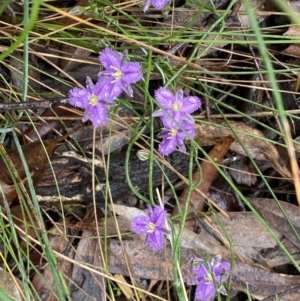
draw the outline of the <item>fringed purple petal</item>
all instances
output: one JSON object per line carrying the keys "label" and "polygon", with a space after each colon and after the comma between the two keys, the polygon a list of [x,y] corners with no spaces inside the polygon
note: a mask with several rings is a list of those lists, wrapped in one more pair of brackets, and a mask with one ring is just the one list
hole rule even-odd
{"label": "fringed purple petal", "polygon": [[155,91],[155,98],[157,101],[161,106],[163,108],[166,110],[171,109],[171,104],[175,101],[175,97],[172,92],[168,89],[163,87],[160,87],[159,89]]}
{"label": "fringed purple petal", "polygon": [[140,63],[136,62],[128,62],[130,63],[125,63],[122,65],[121,70],[123,74],[122,81],[127,83],[128,84],[132,84],[136,83],[141,80],[142,76],[141,67]]}
{"label": "fringed purple petal", "polygon": [[156,226],[157,227],[161,228],[161,227],[165,226],[165,225],[167,218],[168,215],[166,211],[161,208],[161,206],[155,206],[151,215],[151,220]]}
{"label": "fringed purple petal", "polygon": [[161,9],[163,8],[168,4],[169,0],[152,0],[152,4],[154,8],[155,7],[157,9]]}
{"label": "fringed purple petal", "polygon": [[73,106],[85,109],[87,107],[88,103],[88,98],[90,95],[90,93],[88,89],[76,88],[71,89],[69,92],[68,102]]}
{"label": "fringed purple petal", "polygon": [[149,245],[150,243],[151,248],[155,251],[162,249],[164,245],[164,233],[161,231],[157,229],[152,233],[148,233],[146,237],[146,241]]}
{"label": "fringed purple petal", "polygon": [[165,7],[167,4],[169,0],[145,0],[144,2],[144,6],[143,11],[146,12],[149,8],[151,4],[157,9],[161,9]]}
{"label": "fringed purple petal", "polygon": [[122,64],[122,60],[119,54],[115,51],[109,48],[105,48],[102,52],[99,53],[99,59],[102,64],[106,70],[114,72],[116,70],[111,67],[114,67],[120,69]]}
{"label": "fringed purple petal", "polygon": [[213,282],[212,281],[206,282],[203,278],[199,283],[196,288],[195,296],[197,300],[206,301],[210,301],[216,294],[216,289]]}
{"label": "fringed purple petal", "polygon": [[189,96],[191,97],[186,97],[182,99],[182,111],[183,113],[190,114],[201,108],[201,102],[199,98],[194,96]]}
{"label": "fringed purple petal", "polygon": [[83,122],[84,122],[89,119],[90,119],[93,125],[93,126],[98,127],[106,125],[108,122],[108,113],[107,109],[105,105],[100,103],[96,106],[88,106],[85,111],[85,113],[83,117]]}
{"label": "fringed purple petal", "polygon": [[115,82],[113,77],[111,76],[100,76],[98,80],[99,86],[98,88],[100,89],[101,96],[103,100],[110,103],[114,101],[114,99],[120,96],[122,92],[122,85],[120,82],[120,81]]}
{"label": "fringed purple petal", "polygon": [[136,233],[139,234],[146,234],[148,231],[148,226],[151,221],[149,217],[145,216],[138,216],[134,218],[133,218],[131,222],[131,230]]}
{"label": "fringed purple petal", "polygon": [[172,138],[170,139],[166,137],[161,141],[161,143],[159,145],[158,150],[161,154],[167,156],[173,152],[176,148],[177,147],[177,143],[176,138]]}

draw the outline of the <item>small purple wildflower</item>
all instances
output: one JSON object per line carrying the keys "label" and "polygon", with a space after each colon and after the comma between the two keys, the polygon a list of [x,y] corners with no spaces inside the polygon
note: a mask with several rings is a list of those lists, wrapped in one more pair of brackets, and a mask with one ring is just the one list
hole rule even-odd
{"label": "small purple wildflower", "polygon": [[[161,133],[159,133],[158,137],[163,139],[161,143],[160,144],[158,149],[160,153],[167,156],[171,153],[178,147],[182,152],[186,152],[186,148],[184,142],[184,140],[186,140],[195,135],[195,130],[194,125],[188,122],[184,121],[183,121],[180,127],[173,122],[169,122],[165,128],[163,128]],[[185,131],[181,130],[183,128]],[[187,135],[188,133],[190,135],[188,136]]]}
{"label": "small purple wildflower", "polygon": [[165,7],[169,1],[170,0],[145,0],[144,2],[144,6],[143,11],[146,12],[149,8],[151,4],[157,9],[161,9]]}
{"label": "small purple wildflower", "polygon": [[94,84],[90,77],[87,77],[86,82],[86,88],[73,88],[69,93],[68,102],[72,105],[80,108],[85,109],[84,115],[82,120],[84,122],[89,119],[95,127],[99,127],[108,124],[108,112],[107,107],[108,105],[112,106],[115,104],[111,101],[108,102],[105,96],[107,93],[107,85],[109,84],[107,80],[102,80]]}
{"label": "small purple wildflower", "polygon": [[109,78],[109,95],[107,95],[107,100],[112,100],[119,96],[124,90],[129,96],[133,97],[133,91],[130,84],[137,83],[142,77],[141,67],[140,63],[136,62],[124,62],[127,55],[127,51],[124,51],[122,55],[121,55],[109,48],[105,48],[102,52],[99,53],[99,59],[102,64],[106,70],[98,74],[99,79],[105,78]]}
{"label": "small purple wildflower", "polygon": [[194,96],[184,97],[183,90],[179,90],[175,95],[167,88],[162,87],[155,91],[155,98],[162,108],[154,112],[151,116],[157,117],[161,117],[162,122],[165,123],[169,120],[173,119],[180,123],[183,121],[187,121],[194,124],[194,119],[190,114],[194,112],[201,107],[201,102],[199,98]]}
{"label": "small purple wildflower", "polygon": [[210,260],[205,266],[204,259],[198,257],[194,257],[192,270],[196,276],[191,280],[189,282],[190,285],[197,285],[195,294],[196,300],[203,301],[211,301],[215,296],[217,291],[224,295],[227,295],[227,293],[223,283],[227,281],[230,273],[230,266],[229,262],[225,262],[221,263],[221,256],[217,255]]}
{"label": "small purple wildflower", "polygon": [[146,242],[149,243],[153,250],[155,251],[163,248],[164,242],[164,234],[168,233],[164,226],[167,220],[167,211],[163,210],[161,206],[157,205],[153,208],[148,206],[148,216],[138,216],[132,219],[131,226],[132,231],[138,234],[146,234]]}
{"label": "small purple wildflower", "polygon": [[152,113],[152,116],[156,117],[160,117],[164,125],[162,132],[157,136],[164,139],[159,146],[159,152],[164,155],[168,155],[174,151],[177,147],[185,153],[186,149],[183,141],[195,136],[194,119],[190,114],[192,113],[201,107],[201,102],[199,98],[194,96],[184,97],[183,91],[179,90],[175,95],[167,88],[162,87],[155,91],[155,98],[162,108]]}

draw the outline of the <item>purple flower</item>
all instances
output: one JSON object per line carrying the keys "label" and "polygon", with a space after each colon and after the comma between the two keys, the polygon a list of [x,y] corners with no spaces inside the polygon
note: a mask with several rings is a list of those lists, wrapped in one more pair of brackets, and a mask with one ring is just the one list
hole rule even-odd
{"label": "purple flower", "polygon": [[72,105],[80,108],[85,109],[84,115],[82,120],[84,122],[89,119],[91,120],[92,124],[96,127],[102,126],[108,124],[108,113],[107,106],[109,105],[111,106],[115,104],[111,101],[108,101],[107,96],[110,93],[108,92],[109,86],[109,82],[105,79],[97,82],[96,84],[93,83],[90,77],[87,77],[86,82],[86,88],[73,88],[69,93],[68,102]]}
{"label": "purple flower", "polygon": [[167,218],[167,211],[163,210],[161,206],[157,205],[153,208],[148,206],[148,216],[138,216],[134,218],[131,223],[131,227],[132,231],[138,234],[146,234],[146,242],[149,243],[153,250],[155,251],[163,248],[164,242],[164,235],[168,231],[164,228]]}
{"label": "purple flower", "polygon": [[188,282],[192,285],[197,285],[196,290],[195,296],[197,300],[202,301],[208,301],[212,300],[215,296],[217,291],[224,295],[227,295],[227,293],[223,283],[227,281],[230,273],[230,266],[229,262],[225,262],[221,263],[221,256],[217,255],[210,260],[206,265],[203,259],[198,257],[194,258],[192,267],[194,274],[197,276]]}
{"label": "purple flower", "polygon": [[109,94],[107,100],[112,100],[120,95],[124,90],[129,96],[133,97],[133,92],[130,84],[137,83],[142,77],[141,67],[140,63],[136,62],[124,62],[127,55],[127,51],[124,51],[122,55],[120,55],[116,52],[109,48],[105,48],[102,52],[99,53],[99,59],[102,64],[106,70],[99,73],[99,79],[108,78],[110,83],[109,88]]}
{"label": "purple flower", "polygon": [[[195,133],[194,125],[188,122],[184,121],[181,123],[180,127],[174,122],[169,121],[166,127],[162,129],[162,131],[158,136],[158,137],[163,139],[159,146],[159,152],[164,155],[168,155],[173,152],[176,148],[177,146],[182,152],[186,152],[186,148],[184,144],[184,140],[186,140],[190,138],[190,137],[194,137]],[[181,130],[184,129],[185,131]]]}
{"label": "purple flower", "polygon": [[149,8],[151,4],[157,9],[161,9],[165,7],[167,4],[169,0],[145,0],[144,2],[144,6],[143,11],[146,12]]}
{"label": "purple flower", "polygon": [[184,97],[182,90],[179,90],[175,95],[168,89],[162,87],[155,91],[155,98],[162,108],[154,112],[152,116],[156,117],[160,117],[165,124],[168,120],[173,119],[180,123],[183,121],[187,121],[194,124],[194,119],[190,114],[192,113],[201,107],[201,102],[199,98],[194,96]]}
{"label": "purple flower", "polygon": [[162,132],[157,136],[163,139],[159,147],[159,152],[164,155],[168,155],[174,151],[177,147],[185,153],[186,149],[183,141],[195,136],[194,119],[190,114],[192,113],[201,107],[201,102],[199,98],[191,96],[185,98],[181,89],[175,95],[168,89],[162,87],[155,91],[155,98],[162,108],[152,113],[152,116],[156,117],[160,117],[164,125]]}

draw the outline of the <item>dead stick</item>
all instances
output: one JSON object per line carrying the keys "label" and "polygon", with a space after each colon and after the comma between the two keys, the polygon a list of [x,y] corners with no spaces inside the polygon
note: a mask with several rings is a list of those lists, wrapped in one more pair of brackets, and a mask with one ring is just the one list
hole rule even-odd
{"label": "dead stick", "polygon": [[60,99],[62,100],[54,101],[39,101],[33,102],[27,101],[29,102],[11,103],[1,103],[0,101],[0,112],[10,111],[21,110],[31,109],[44,108],[50,108],[62,105],[67,103],[68,99]]}

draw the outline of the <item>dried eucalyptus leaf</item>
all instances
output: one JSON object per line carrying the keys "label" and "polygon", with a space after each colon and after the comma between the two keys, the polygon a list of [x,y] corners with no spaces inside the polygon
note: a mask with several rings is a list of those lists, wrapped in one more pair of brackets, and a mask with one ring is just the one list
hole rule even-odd
{"label": "dried eucalyptus leaf", "polygon": [[[259,255],[266,263],[268,267],[273,268],[279,266],[285,265],[286,264],[290,264],[290,260],[279,246],[277,245],[276,247],[267,249],[263,249],[259,251]],[[288,251],[291,256],[299,263],[300,259],[300,252],[299,248],[294,245],[291,241],[284,237],[281,241],[281,242],[285,247]]]}
{"label": "dried eucalyptus leaf", "polygon": [[230,125],[234,130],[234,134],[226,122],[218,119],[210,123],[206,121],[202,121],[199,123],[195,124],[195,140],[202,146],[214,145],[220,141],[224,137],[230,135],[237,136],[243,145],[243,147],[237,139],[231,144],[230,150],[235,152],[240,155],[247,156],[245,148],[254,160],[265,160],[270,162],[274,169],[284,177],[289,179],[293,178],[291,173],[287,168],[274,145],[269,142],[266,138],[259,130],[251,128],[243,123],[230,121]]}
{"label": "dried eucalyptus leaf", "polygon": [[[279,217],[283,217],[283,213],[282,212],[276,203],[273,199],[265,198],[253,198],[249,197],[248,200],[258,211],[261,210],[266,210],[266,211],[274,213],[275,215]],[[286,214],[294,225],[299,228],[300,228],[300,218],[299,220],[300,212],[300,208],[297,206],[290,204],[286,202],[279,201],[279,202]]]}
{"label": "dried eucalyptus leaf", "polygon": [[95,146],[93,146],[93,144],[88,145],[87,148],[91,148],[94,147],[105,155],[120,149],[124,146],[128,144],[129,141],[133,132],[133,130],[124,130],[118,133],[111,133],[113,134],[107,136],[102,140],[97,139]]}
{"label": "dried eucalyptus leaf", "polygon": [[[239,291],[245,291],[246,285],[249,289],[250,295],[254,298],[261,300],[265,298],[270,296],[274,296],[274,299],[269,299],[275,301],[275,295],[292,288],[299,287],[300,283],[300,279],[299,275],[295,276],[280,274],[272,272],[253,266],[239,262],[235,262],[235,265],[232,280],[232,289]],[[284,299],[284,298],[280,301],[290,301],[296,299]]]}
{"label": "dried eucalyptus leaf", "polygon": [[[201,223],[207,230],[202,232],[203,236],[207,237],[213,235],[221,241],[225,239],[227,240],[225,236],[221,236],[225,231],[221,229],[224,228],[234,244],[234,246],[246,247],[253,247],[259,249],[268,248],[272,248],[276,246],[276,242],[269,233],[257,219],[252,212],[227,212],[228,217],[220,213],[203,218],[200,219]],[[277,233],[278,237],[282,237],[278,231]]]}
{"label": "dried eucalyptus leaf", "polygon": [[251,186],[255,184],[257,180],[257,176],[255,174],[255,170],[252,165],[251,163],[245,161],[247,160],[244,156],[244,158],[237,161],[235,161],[230,164],[230,168],[228,171],[231,176],[235,179],[236,183],[241,184],[248,185],[246,186]]}
{"label": "dried eucalyptus leaf", "polygon": [[[291,228],[286,218],[276,203],[273,199],[261,198],[248,198],[248,200],[253,206],[273,229],[286,237],[300,249],[300,243]],[[300,233],[300,223],[299,219],[300,211],[299,207],[289,204],[285,202],[279,202],[284,211],[286,215],[290,220],[294,227],[297,232]]]}

